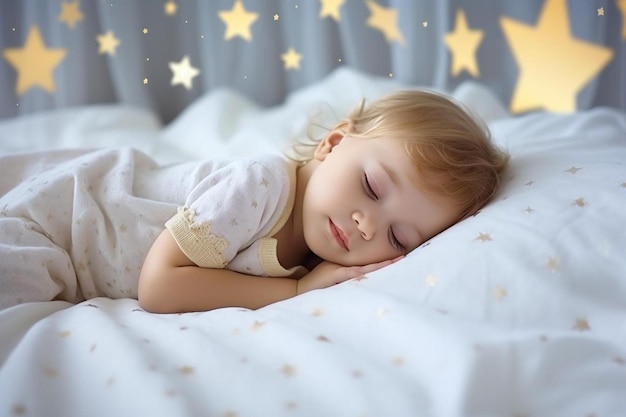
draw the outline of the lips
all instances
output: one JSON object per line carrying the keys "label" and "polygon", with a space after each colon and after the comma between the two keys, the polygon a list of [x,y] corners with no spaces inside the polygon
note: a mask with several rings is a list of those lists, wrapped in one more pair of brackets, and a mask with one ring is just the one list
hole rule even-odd
{"label": "lips", "polygon": [[339,246],[346,250],[349,250],[348,241],[347,237],[344,232],[339,229],[329,218],[329,223],[331,232],[336,241]]}

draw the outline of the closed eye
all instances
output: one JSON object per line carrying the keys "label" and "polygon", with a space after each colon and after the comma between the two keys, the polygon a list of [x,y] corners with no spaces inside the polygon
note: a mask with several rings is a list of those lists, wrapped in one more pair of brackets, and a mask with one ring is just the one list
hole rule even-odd
{"label": "closed eye", "polygon": [[388,233],[388,237],[390,242],[393,247],[404,254],[406,254],[406,248],[397,238],[394,232],[392,227],[390,227]]}
{"label": "closed eye", "polygon": [[370,184],[366,173],[364,173],[362,179],[362,184],[365,191],[368,196],[369,197],[374,200],[378,200],[379,198],[377,194],[375,193]]}

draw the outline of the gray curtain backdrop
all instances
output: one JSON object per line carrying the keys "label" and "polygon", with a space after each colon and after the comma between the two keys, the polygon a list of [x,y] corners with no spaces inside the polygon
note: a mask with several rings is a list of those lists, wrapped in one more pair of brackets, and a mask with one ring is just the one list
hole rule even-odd
{"label": "gray curtain backdrop", "polygon": [[[0,50],[23,47],[31,25],[38,25],[46,48],[64,48],[68,53],[54,71],[55,92],[51,93],[34,87],[19,95],[15,91],[17,72],[4,57],[0,57],[0,119],[50,109],[98,103],[124,103],[152,109],[167,123],[197,97],[218,88],[232,88],[265,107],[280,104],[289,92],[320,80],[338,66],[349,66],[369,74],[394,78],[404,83],[450,90],[462,82],[471,79],[489,86],[508,106],[519,75],[519,69],[499,22],[503,16],[534,26],[546,0],[375,0],[376,4],[397,10],[397,25],[405,40],[404,44],[386,40],[382,32],[366,25],[370,12],[368,0],[346,0],[340,8],[340,20],[320,16],[321,0],[242,0],[244,8],[259,15],[250,27],[251,41],[239,36],[225,40],[225,25],[218,12],[231,10],[237,0],[176,0],[177,10],[174,16],[164,14],[165,0],[79,0],[79,7],[83,17],[73,28],[58,20],[64,0],[1,0],[0,5]],[[610,106],[626,109],[626,43],[623,18],[617,0],[557,0],[566,3],[571,37],[611,48],[612,60],[581,89],[577,97],[577,109],[585,109],[595,106]],[[464,10],[470,30],[483,30],[484,37],[476,53],[480,76],[474,77],[465,71],[455,77],[450,74],[451,56],[443,37],[453,30],[457,9]],[[192,66],[200,71],[189,90],[180,85],[172,86],[169,62],[179,62],[188,55]],[[113,56],[99,53],[96,37],[112,30],[120,42]],[[280,56],[292,47],[302,56],[299,69],[286,69]],[[556,61],[552,63],[566,73],[573,65]]]}

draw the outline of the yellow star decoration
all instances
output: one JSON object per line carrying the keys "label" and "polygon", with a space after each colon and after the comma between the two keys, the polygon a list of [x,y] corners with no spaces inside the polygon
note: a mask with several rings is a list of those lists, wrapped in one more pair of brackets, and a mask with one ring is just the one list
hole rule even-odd
{"label": "yellow star decoration", "polygon": [[459,9],[456,14],[455,27],[454,31],[449,33],[444,36],[444,41],[452,54],[451,75],[454,77],[460,74],[463,69],[467,70],[473,77],[479,77],[480,74],[476,60],[476,52],[482,40],[484,34],[482,30],[470,30],[468,26],[465,14],[463,10]]}
{"label": "yellow star decoration", "polygon": [[367,0],[366,4],[371,13],[366,23],[369,26],[382,32],[388,42],[396,41],[404,45],[405,40],[397,25],[397,11],[392,8],[386,8],[381,6],[372,0]]}
{"label": "yellow star decoration", "polygon": [[320,11],[319,18],[324,18],[329,16],[333,18],[335,21],[340,22],[340,12],[339,10],[345,1],[346,0],[320,0],[321,6],[322,6]]}
{"label": "yellow star decoration", "polygon": [[164,13],[169,16],[173,16],[177,13],[177,9],[178,7],[175,1],[171,0],[168,0],[164,5]]}
{"label": "yellow star decoration", "polygon": [[115,55],[115,50],[120,43],[119,39],[115,37],[112,31],[108,31],[105,35],[98,35],[96,38],[99,45],[99,54],[103,54],[107,53],[112,56]]}
{"label": "yellow star decoration", "polygon": [[302,55],[296,52],[293,48],[289,48],[287,52],[281,55],[281,59],[283,60],[284,64],[284,70],[291,69],[300,69],[300,60],[302,59]]}
{"label": "yellow star decoration", "polygon": [[59,22],[66,23],[69,29],[73,29],[78,21],[82,20],[84,17],[82,13],[79,9],[79,4],[78,0],[72,2],[67,2],[63,1],[61,4],[61,11],[58,17]]}
{"label": "yellow star decoration", "polygon": [[236,0],[233,8],[229,11],[220,11],[218,14],[220,18],[226,25],[226,30],[224,36],[224,40],[229,40],[236,36],[241,36],[244,40],[251,41],[250,27],[258,18],[258,13],[247,12],[244,7],[241,0]]}
{"label": "yellow star decoration", "polygon": [[597,9],[597,15],[600,16],[604,16],[604,9],[605,8],[601,7]]}
{"label": "yellow star decoration", "polygon": [[187,90],[190,90],[192,86],[192,78],[199,74],[199,70],[191,65],[188,56],[184,56],[182,60],[178,63],[174,62],[170,62],[169,66],[173,74],[171,82],[172,86],[179,84],[184,85]]}
{"label": "yellow star decoration", "polygon": [[626,0],[617,0],[617,5],[622,15],[622,39],[626,41]]}
{"label": "yellow star decoration", "polygon": [[61,48],[47,49],[44,44],[38,27],[35,24],[30,30],[23,48],[8,48],[4,49],[3,56],[17,71],[16,94],[20,95],[32,87],[38,86],[50,93],[55,92],[55,86],[52,73],[55,68],[65,57],[67,50]]}
{"label": "yellow star decoration", "polygon": [[613,57],[612,49],[572,38],[570,32],[565,0],[546,0],[535,27],[504,17],[500,18],[500,23],[519,68],[519,75],[510,106],[511,112],[521,112],[541,108],[551,111],[563,112],[576,110],[576,95]]}

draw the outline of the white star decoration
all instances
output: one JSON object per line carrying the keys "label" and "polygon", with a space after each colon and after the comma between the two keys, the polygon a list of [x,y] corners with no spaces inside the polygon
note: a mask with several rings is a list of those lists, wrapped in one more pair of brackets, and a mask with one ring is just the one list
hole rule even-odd
{"label": "white star decoration", "polygon": [[184,85],[187,90],[190,90],[192,86],[192,81],[193,77],[197,76],[200,72],[197,68],[193,67],[190,63],[189,56],[184,56],[180,62],[170,62],[169,66],[173,74],[171,82],[172,86],[179,84]]}

